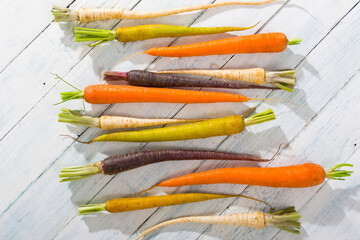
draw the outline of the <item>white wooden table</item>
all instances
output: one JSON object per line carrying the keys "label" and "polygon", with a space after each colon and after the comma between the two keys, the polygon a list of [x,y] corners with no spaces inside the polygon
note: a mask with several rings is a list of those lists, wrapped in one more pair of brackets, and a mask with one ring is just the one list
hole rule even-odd
{"label": "white wooden table", "polygon": [[[149,23],[162,23],[193,26],[248,26],[262,20],[256,28],[247,31],[232,33],[237,35],[279,31],[291,38],[300,37],[304,40],[299,46],[292,46],[282,53],[231,55],[179,59],[157,58],[145,55],[138,56],[114,66],[118,59],[155,46],[165,46],[225,38],[230,34],[154,40],[124,44],[114,42],[91,48],[84,44],[75,43],[70,24],[55,24],[50,11],[52,4],[74,7],[115,7],[140,10],[164,9],[214,1],[209,0],[185,1],[143,0],[92,0],[34,1],[2,0],[0,4],[1,36],[0,53],[1,110],[0,117],[0,239],[133,239],[145,229],[159,222],[180,216],[236,213],[264,209],[263,205],[245,199],[235,198],[116,214],[99,214],[81,217],[77,215],[77,204],[100,203],[112,198],[121,197],[144,189],[163,179],[220,167],[241,166],[246,164],[207,161],[189,161],[155,164],[113,176],[97,176],[69,183],[58,183],[58,172],[64,167],[96,162],[109,155],[153,149],[198,149],[255,154],[268,158],[274,154],[281,143],[287,143],[273,161],[260,166],[280,166],[310,162],[321,164],[326,170],[339,162],[353,162],[355,174],[345,181],[328,181],[319,186],[305,189],[275,189],[237,185],[220,185],[165,189],[168,193],[198,191],[244,194],[262,199],[279,208],[295,205],[301,214],[302,229],[299,236],[275,229],[254,230],[241,227],[183,224],[170,226],[147,236],[154,239],[359,239],[360,207],[359,164],[360,150],[360,3],[356,0],[291,0],[255,7],[226,7],[149,20],[128,20],[91,23],[84,26],[107,29]],[[87,109],[93,117],[104,113],[138,117],[206,118],[240,114],[249,107],[258,106],[257,112],[272,107],[278,120],[247,128],[246,132],[228,137],[216,137],[208,139],[163,143],[100,143],[84,145],[58,135],[63,134],[79,135],[79,140],[87,140],[99,134],[98,130],[58,123],[57,116],[62,106],[72,109],[82,108],[81,100],[68,102],[60,106],[53,106],[59,99],[59,92],[70,90],[69,86],[55,79],[50,72],[59,74],[79,88],[101,82],[101,73],[106,70],[121,70],[144,69],[151,64],[150,69],[188,68],[208,68],[214,63],[225,68],[263,67],[269,70],[296,68],[298,79],[294,94],[282,91],[273,92],[266,90],[228,91],[261,98],[270,97],[297,103],[261,102],[188,105],[178,104],[143,104],[87,105]]]}

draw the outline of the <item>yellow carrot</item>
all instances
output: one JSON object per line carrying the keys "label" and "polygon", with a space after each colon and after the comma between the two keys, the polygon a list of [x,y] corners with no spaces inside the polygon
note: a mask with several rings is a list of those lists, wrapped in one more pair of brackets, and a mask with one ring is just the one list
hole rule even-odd
{"label": "yellow carrot", "polygon": [[216,224],[231,225],[248,227],[258,229],[262,229],[268,226],[274,227],[283,230],[287,231],[292,233],[299,234],[300,225],[299,220],[301,216],[296,211],[294,207],[291,207],[277,212],[271,213],[266,214],[262,212],[256,212],[237,214],[217,216],[195,216],[185,217],[169,220],[156,225],[148,229],[139,235],[136,239],[137,240],[141,239],[145,235],[159,228],[169,225],[180,223],[195,223]]}
{"label": "yellow carrot", "polygon": [[204,201],[215,199],[235,197],[242,197],[253,200],[261,202],[271,207],[270,205],[263,201],[249,197],[241,195],[230,195],[218,194],[196,193],[187,193],[183,194],[178,194],[158,196],[139,197],[127,198],[113,199],[109,200],[105,203],[101,204],[97,204],[81,205],[77,208],[80,215],[90,214],[103,211],[107,211],[113,213],[125,212],[130,211],[159,207],[189,203],[199,202]]}

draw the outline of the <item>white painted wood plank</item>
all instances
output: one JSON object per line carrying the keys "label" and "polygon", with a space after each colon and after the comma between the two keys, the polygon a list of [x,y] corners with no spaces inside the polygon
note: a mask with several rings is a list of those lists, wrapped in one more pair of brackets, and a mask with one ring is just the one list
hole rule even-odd
{"label": "white painted wood plank", "polygon": [[[91,162],[99,160],[106,154],[115,152],[115,147],[120,153],[140,148],[142,144],[106,144],[95,147],[78,146],[72,147],[62,156],[31,186],[11,209],[18,209],[11,214],[12,220],[6,217],[6,237],[26,237],[23,232],[16,232],[17,223],[18,219],[29,233],[35,233],[38,226],[31,225],[34,219],[43,221],[49,228],[42,226],[45,230],[40,235],[48,238],[55,235],[61,227],[69,221],[75,214],[73,203],[83,203],[84,199],[91,199],[108,181],[110,177],[96,177],[88,182],[70,184],[70,192],[67,186],[58,184],[54,178],[57,174],[59,169],[69,164]],[[68,238],[76,236],[95,238],[105,238],[114,236],[118,238],[121,236],[130,235],[132,230],[137,228],[139,222],[137,218],[150,215],[152,211],[144,211],[137,213],[131,213],[124,215],[111,216],[111,219],[104,215],[83,221],[78,218],[81,225],[74,225],[60,233],[59,238]],[[95,200],[101,201],[118,195],[120,188],[122,194],[134,192],[145,185],[139,179],[139,175],[160,168],[144,168],[117,176]],[[116,106],[110,109],[112,113],[118,112],[141,116],[173,115],[180,106],[166,105],[131,104],[124,106]],[[239,105],[233,104],[226,105],[220,104],[209,107],[201,104],[202,112],[189,109],[181,112],[179,115],[193,116],[197,114],[213,116],[220,110],[222,115],[240,112]],[[50,92],[32,112],[24,119],[28,124],[19,130],[29,129],[36,120],[37,115],[42,114],[46,108],[49,101],[56,100],[57,96],[47,97],[51,94],[56,95],[60,90],[68,88],[60,86]],[[113,49],[103,47],[99,51],[107,50],[102,54],[94,54],[93,58],[97,59],[96,65],[97,69],[85,75],[89,80],[82,85],[92,82],[102,69],[111,64],[105,60],[106,55],[115,56],[116,52],[112,53]],[[86,59],[71,71],[71,80],[79,85],[82,79],[74,80],[86,71],[86,66],[92,63],[92,59]],[[196,144],[196,146],[210,149],[218,143],[213,138],[208,141],[190,141],[186,143],[179,143],[184,147]],[[173,168],[173,174],[179,174],[175,169],[182,167],[184,172],[190,172],[198,163],[190,165],[184,164],[171,165],[163,164],[164,168]],[[46,136],[52,136],[67,129],[65,126],[61,127],[57,124],[52,124],[57,127],[54,132],[50,126]],[[48,218],[44,218],[45,210],[36,212],[33,207],[35,203],[46,207],[46,214]],[[172,147],[178,144],[151,144],[148,148]],[[56,110],[46,112],[52,116],[44,122],[56,121]],[[42,146],[50,146],[59,145],[59,141],[48,143],[41,139]],[[149,185],[155,178],[149,175],[143,179]],[[118,225],[126,219],[131,228]],[[84,135],[84,139],[97,134],[92,131]],[[93,112],[99,112],[103,107],[96,106]],[[212,59],[202,65],[198,61],[196,66],[206,66]],[[50,159],[54,160],[60,154],[56,152]],[[182,214],[186,214],[185,207],[179,208]],[[129,49],[134,52],[140,49],[134,46]],[[36,129],[40,129],[42,122],[38,122]],[[132,183],[129,179],[137,179],[137,183]],[[69,130],[80,133],[82,129]],[[63,146],[67,146],[70,141],[66,140]],[[200,215],[204,209],[197,208]],[[260,153],[266,154],[270,149],[270,145],[268,150]],[[91,235],[86,234],[90,227]],[[168,68],[171,64],[161,65]],[[146,62],[137,66],[146,66]],[[54,148],[49,148],[49,152],[53,152]],[[252,59],[254,63],[260,59]],[[232,141],[238,141],[238,137]],[[25,146],[25,138],[22,144]],[[38,157],[43,160],[44,156]],[[128,65],[124,64],[123,69]],[[34,133],[39,132],[34,129]],[[12,138],[12,143],[16,140]],[[15,231],[10,229],[15,227]],[[73,228],[77,232],[71,231]],[[228,229],[229,233],[233,229]],[[134,109],[129,110],[130,106]],[[270,128],[269,133],[273,132]],[[134,222],[135,227],[131,226]],[[129,53],[125,51],[124,55]],[[4,215],[11,216],[8,213]],[[81,105],[73,103],[77,106]],[[100,149],[101,153],[97,153]],[[104,225],[108,225],[109,229]]]}

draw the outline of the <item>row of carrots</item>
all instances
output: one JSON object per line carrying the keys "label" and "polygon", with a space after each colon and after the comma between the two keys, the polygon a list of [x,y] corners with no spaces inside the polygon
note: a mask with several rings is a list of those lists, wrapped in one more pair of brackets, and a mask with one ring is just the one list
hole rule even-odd
{"label": "row of carrots", "polygon": [[[177,89],[173,87],[206,87],[215,88],[284,90],[292,92],[296,83],[295,70],[267,71],[261,68],[246,69],[209,70],[195,69],[185,69],[161,71],[134,70],[127,72],[106,71],[102,78],[108,83],[88,86],[83,91],[71,85],[76,90],[61,93],[61,103],[76,99],[82,99],[89,103],[101,104],[144,102],[192,103],[241,102],[252,100],[281,101],[276,99],[249,98],[238,94]],[[209,119],[149,119],[112,116],[90,117],[81,112],[63,108],[57,121],[104,129],[124,129],[174,124],[178,125],[150,129],[122,131],[103,134],[87,142],[76,141],[87,144],[102,141],[139,142],[152,142],[186,140],[236,134],[241,132],[248,126],[275,120],[275,115],[271,109],[255,114],[252,109],[240,116],[236,115],[221,118]],[[269,203],[249,196],[200,193],[184,193],[171,195],[112,199],[100,204],[80,205],[78,211],[80,215],[106,211],[114,213],[204,201],[223,198],[242,197],[261,202],[271,208],[269,213],[257,212],[219,216],[197,216],[180,218],[163,222],[145,231],[137,239],[152,231],[167,225],[185,222],[240,225],[260,229],[270,226],[294,233],[299,233],[300,225],[299,221],[300,215],[293,207],[274,212]],[[341,180],[351,175],[352,171],[338,169],[342,167],[352,167],[351,164],[341,163],[326,171],[319,165],[312,163],[282,167],[268,167],[264,168],[244,167],[217,169],[180,176],[160,182],[138,193],[142,193],[157,187],[174,187],[190,185],[215,184],[219,183],[252,185],[269,187],[298,188],[315,186],[323,183],[327,179]],[[165,161],[202,160],[214,160],[268,162],[272,160],[250,155],[208,151],[178,150],[161,150],[157,151],[144,151],[108,157],[102,161],[82,166],[64,167],[59,174],[60,182],[64,182],[82,179],[99,174],[110,175]],[[152,48],[134,55],[143,54],[166,57],[185,57],[245,53],[283,52],[289,45],[298,45],[302,40],[298,38],[288,39],[284,33],[266,33],[177,46]],[[247,30],[257,25],[246,27],[231,27],[197,28],[158,24],[118,28],[114,30],[91,29],[78,27],[74,29],[76,42],[92,41],[91,47],[110,41],[127,42],[166,37],[175,37],[201,35]],[[260,2],[225,2],[201,5],[190,7],[147,12],[119,9],[82,8],[77,10],[53,6],[53,14],[56,22],[78,21],[83,22],[121,18],[128,19],[151,18],[228,5],[255,5],[271,3],[275,0],[268,0]],[[210,81],[199,76],[224,79]],[[58,79],[68,83],[57,75]],[[119,85],[124,80],[127,84]]]}

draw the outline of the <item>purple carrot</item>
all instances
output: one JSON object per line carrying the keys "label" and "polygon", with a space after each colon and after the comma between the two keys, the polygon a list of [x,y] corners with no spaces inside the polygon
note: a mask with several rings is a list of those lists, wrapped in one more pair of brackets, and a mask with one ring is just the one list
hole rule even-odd
{"label": "purple carrot", "polygon": [[124,72],[108,71],[104,72],[103,77],[104,81],[119,81],[123,80],[134,86],[155,87],[199,87],[220,88],[243,89],[265,89],[278,90],[281,88],[277,88],[257,85],[245,84],[234,82],[230,82],[215,80],[211,80],[193,78],[175,75],[167,74],[161,74],[147,71],[139,70],[133,70],[129,72]]}
{"label": "purple carrot", "polygon": [[61,178],[60,182],[70,181],[89,177],[90,176],[98,174],[105,174],[110,175],[119,173],[136,168],[150,164],[167,161],[186,160],[233,160],[246,161],[265,162],[270,160],[264,159],[251,155],[229,153],[208,151],[180,150],[159,150],[157,151],[143,151],[107,157],[102,161],[87,165],[63,168],[58,176]]}

